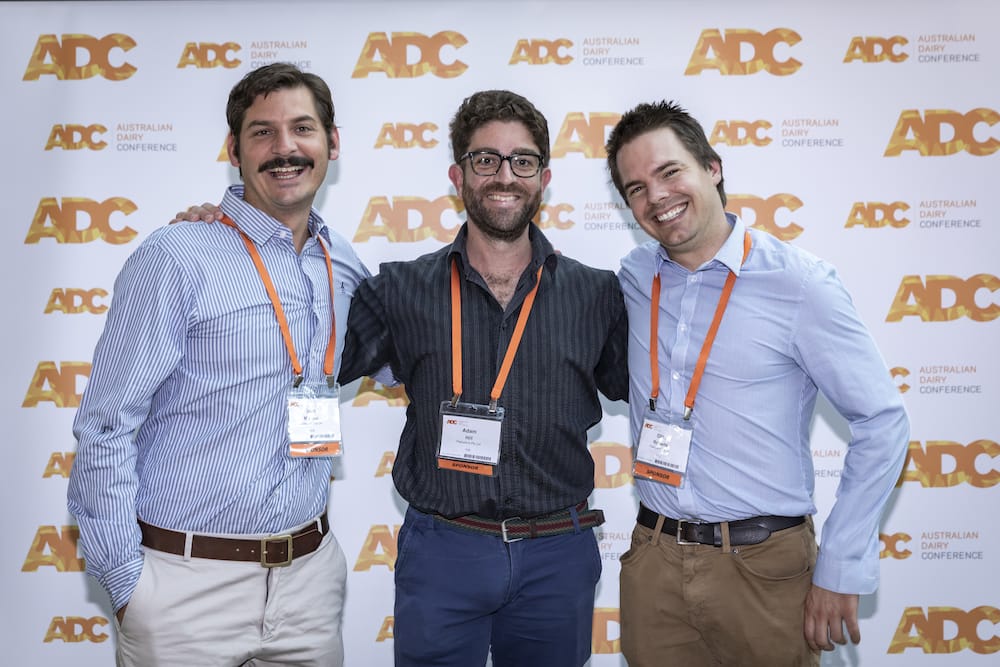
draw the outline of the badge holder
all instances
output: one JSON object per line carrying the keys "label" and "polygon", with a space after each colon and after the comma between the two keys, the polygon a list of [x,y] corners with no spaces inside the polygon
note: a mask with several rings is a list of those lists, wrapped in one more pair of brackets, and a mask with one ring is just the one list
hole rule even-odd
{"label": "badge holder", "polygon": [[504,407],[447,401],[441,403],[440,411],[442,422],[441,436],[438,452],[438,468],[487,476],[496,476],[500,453],[500,438],[504,412]]}
{"label": "badge holder", "polygon": [[643,478],[676,487],[682,487],[689,456],[692,431],[689,426],[656,419],[655,413],[648,413],[643,423],[633,466],[633,476]]}
{"label": "badge holder", "polygon": [[290,444],[289,454],[293,457],[339,457],[343,454],[339,394],[339,386],[331,377],[327,382],[298,384],[290,389],[287,397],[288,433]]}

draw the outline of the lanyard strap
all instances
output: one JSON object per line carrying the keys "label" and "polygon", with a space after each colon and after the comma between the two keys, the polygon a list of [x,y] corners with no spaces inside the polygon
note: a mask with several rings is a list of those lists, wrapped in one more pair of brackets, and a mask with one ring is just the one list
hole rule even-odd
{"label": "lanyard strap", "polygon": [[[276,317],[295,375],[293,386],[298,387],[303,378],[303,369],[295,351],[289,325],[276,290],[256,246],[246,233],[241,230],[229,216],[224,216],[222,222],[238,231],[259,274],[273,306]],[[317,236],[317,240],[324,254],[330,290],[331,331],[324,359],[324,371],[328,386],[333,386],[336,380],[333,376],[336,344],[336,322],[334,312],[335,291],[331,257],[322,239]]]}
{"label": "lanyard strap", "polygon": [[[684,420],[689,420],[691,414],[710,351],[720,325],[736,280],[736,274],[730,271],[724,284],[714,316],[702,346],[685,400]],[[651,301],[650,324],[650,358],[652,387],[649,402],[650,410],[655,410],[655,401],[659,394],[658,332],[659,305],[661,286],[661,279],[659,272],[653,278]],[[744,249],[741,267],[746,260],[752,244],[750,233],[746,230],[744,238]]]}
{"label": "lanyard strap", "polygon": [[[452,379],[453,389],[452,406],[457,405],[462,393],[462,350],[461,283],[456,259],[453,258],[451,269],[452,362]],[[496,412],[499,398],[507,379],[539,287],[544,264],[541,264],[536,274],[536,284],[525,298],[497,378],[490,392],[490,412]]]}

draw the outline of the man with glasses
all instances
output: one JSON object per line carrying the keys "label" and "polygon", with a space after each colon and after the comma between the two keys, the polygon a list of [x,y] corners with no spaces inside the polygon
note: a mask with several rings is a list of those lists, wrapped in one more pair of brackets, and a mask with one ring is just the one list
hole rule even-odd
{"label": "man with glasses", "polygon": [[464,100],[450,125],[454,162],[448,174],[464,204],[468,219],[451,245],[412,261],[387,263],[354,293],[340,378],[344,384],[389,364],[411,399],[393,470],[395,486],[409,505],[397,542],[394,640],[396,665],[483,665],[491,648],[496,667],[530,665],[579,667],[589,659],[595,587],[601,575],[601,561],[593,529],[604,517],[586,503],[593,489],[594,465],[587,447],[587,430],[602,418],[598,390],[612,400],[626,398],[626,319],[621,290],[613,273],[588,267],[557,253],[532,221],[550,178],[547,120],[527,99],[507,91],[483,91]]}

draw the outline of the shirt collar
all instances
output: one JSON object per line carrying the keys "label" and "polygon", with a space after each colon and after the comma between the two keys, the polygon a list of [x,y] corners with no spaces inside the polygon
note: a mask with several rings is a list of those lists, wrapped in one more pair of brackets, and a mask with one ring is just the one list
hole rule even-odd
{"label": "shirt collar", "polygon": [[[712,259],[704,263],[698,270],[709,267],[718,262],[738,277],[743,263],[745,225],[739,217],[729,212],[725,212],[726,219],[732,228],[730,233],[722,245]],[[669,257],[665,248],[661,245],[657,245],[655,264],[655,272],[659,273],[664,263],[675,264]]]}
{"label": "shirt collar", "polygon": [[[553,272],[557,265],[558,255],[549,241],[533,222],[528,227],[532,253],[530,268],[536,270],[539,265],[546,263]],[[468,221],[461,227],[448,252],[449,259],[457,254],[463,267],[470,267],[467,253]]]}
{"label": "shirt collar", "polygon": [[[244,186],[239,184],[229,186],[223,198],[221,208],[254,243],[259,246],[263,245],[286,227],[274,218],[253,206],[244,200]],[[329,247],[330,243],[329,231],[326,224],[314,208],[311,208],[308,221],[309,237],[321,235]]]}

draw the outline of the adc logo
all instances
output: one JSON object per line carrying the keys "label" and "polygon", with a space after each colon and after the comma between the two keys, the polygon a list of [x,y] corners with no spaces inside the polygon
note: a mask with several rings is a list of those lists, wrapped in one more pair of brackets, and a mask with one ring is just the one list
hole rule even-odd
{"label": "adc logo", "polygon": [[63,525],[61,533],[55,525],[40,526],[30,547],[22,567],[22,572],[36,572],[40,566],[54,566],[57,572],[83,572],[85,568],[85,562],[83,558],[77,556],[77,545],[79,538],[79,528],[75,525]]}
{"label": "adc logo", "polygon": [[631,484],[633,480],[631,475],[632,455],[630,447],[614,442],[593,442],[589,448],[595,464],[595,488],[615,488]]}
{"label": "adc logo", "polygon": [[382,642],[388,639],[394,639],[394,616],[386,616],[384,619],[375,640],[377,642]]}
{"label": "adc logo", "polygon": [[847,63],[857,60],[866,63],[882,62],[888,60],[895,63],[903,62],[910,56],[902,51],[897,52],[895,48],[907,45],[908,41],[904,36],[895,36],[888,38],[873,36],[856,36],[851,40],[844,58],[843,62]]}
{"label": "adc logo", "polygon": [[[620,627],[620,612],[619,608],[599,607],[594,609],[593,623],[592,654],[614,654],[620,652],[620,628],[613,633],[611,631],[614,626]],[[612,635],[619,638],[611,639]]]}
{"label": "adc logo", "polygon": [[[989,274],[977,274],[967,279],[946,275],[928,275],[925,282],[919,275],[904,276],[886,317],[886,322],[900,322],[903,317],[914,316],[925,322],[948,322],[965,317],[978,322],[992,321],[1000,315],[1000,305],[993,303],[984,307],[977,302],[977,293],[981,290],[996,292],[1000,287],[1000,278]],[[953,305],[944,306],[945,293],[949,293],[948,302]]]}
{"label": "adc logo", "polygon": [[[769,233],[781,240],[786,241],[796,238],[805,230],[793,221],[781,226],[777,221],[778,211],[783,209],[793,213],[803,205],[802,201],[793,195],[785,193],[780,193],[764,199],[756,196],[739,194],[733,195],[727,195],[727,210],[747,220],[753,219],[752,227]],[[752,216],[747,214],[748,210],[752,212]]]}
{"label": "adc logo", "polygon": [[910,220],[902,216],[902,213],[909,210],[910,206],[904,202],[896,201],[890,204],[878,202],[855,202],[848,216],[845,228],[860,226],[867,228],[879,228],[889,226],[896,228],[903,228],[909,224]]}
{"label": "adc logo", "polygon": [[605,147],[607,136],[620,119],[622,114],[610,112],[591,112],[588,117],[582,112],[570,112],[566,116],[554,141],[551,153],[551,158],[559,158],[564,157],[571,152],[578,152],[583,154],[585,158],[596,158],[603,159],[607,157]]}
{"label": "adc logo", "polygon": [[[430,37],[414,32],[394,32],[390,38],[384,32],[370,33],[364,45],[351,78],[365,78],[371,73],[382,72],[389,78],[412,78],[422,76],[429,73],[441,78],[453,78],[462,74],[468,67],[465,63],[457,59],[449,63],[443,62],[441,54],[444,48],[449,46],[457,50],[469,41],[460,33],[451,30],[439,32]],[[408,58],[412,50],[417,56],[417,60],[411,63]]]}
{"label": "adc logo", "polygon": [[[722,75],[747,75],[765,71],[773,75],[784,76],[793,74],[802,66],[801,62],[793,58],[781,61],[776,60],[775,49],[779,43],[793,46],[801,41],[801,36],[793,30],[779,27],[764,34],[748,29],[726,29],[724,36],[716,29],[703,29],[684,74],[688,76],[698,75],[707,70],[716,69]],[[742,60],[742,50],[745,45],[754,53],[749,60]]]}
{"label": "adc logo", "polygon": [[[927,441],[925,446],[919,441],[910,441],[906,458],[902,472],[896,483],[897,488],[906,482],[918,482],[922,488],[949,488],[965,483],[977,488],[990,488],[1000,483],[1000,471],[995,466],[987,472],[980,472],[989,465],[989,460],[1000,458],[1000,445],[993,441],[983,439],[974,441],[967,445],[951,441]],[[985,464],[977,464],[981,457],[986,459]]]}
{"label": "adc logo", "polygon": [[54,452],[51,456],[42,475],[42,478],[60,477],[68,479],[75,459],[75,452]]}
{"label": "adc logo", "polygon": [[234,57],[230,57],[230,53],[235,53],[241,50],[241,45],[234,42],[228,42],[221,44],[206,42],[189,42],[185,45],[176,68],[181,69],[186,67],[209,68],[221,67],[231,69],[238,67],[242,61]]}
{"label": "adc logo", "polygon": [[108,131],[104,125],[94,124],[87,126],[77,124],[57,125],[53,126],[45,147],[46,151],[58,148],[65,150],[79,150],[83,149],[96,150],[103,150],[108,144],[99,135]]}
{"label": "adc logo", "polygon": [[531,65],[542,65],[549,64],[566,65],[573,61],[573,57],[567,53],[563,53],[563,49],[573,48],[573,42],[568,39],[561,38],[553,40],[533,39],[522,39],[518,40],[508,64],[513,65],[524,63]]}
{"label": "adc logo", "polygon": [[757,120],[752,122],[733,120],[731,121],[719,121],[715,124],[709,139],[709,143],[714,146],[720,143],[732,146],[743,146],[748,145],[765,146],[771,143],[772,138],[763,132],[772,128],[772,124],[765,120]]}
{"label": "adc logo", "polygon": [[[138,235],[138,231],[127,226],[117,229],[111,228],[110,219],[111,213],[120,212],[127,216],[139,209],[133,202],[123,197],[112,197],[100,203],[87,198],[65,197],[59,203],[53,196],[41,199],[25,240],[25,244],[35,244],[42,238],[54,238],[59,243],[71,243],[76,244],[89,243],[100,239],[108,243],[118,245],[130,242]],[[82,229],[78,229],[78,217],[84,213],[89,219],[89,223]]]}
{"label": "adc logo", "polygon": [[82,362],[64,361],[59,368],[54,361],[42,361],[38,365],[21,407],[28,408],[34,408],[41,402],[51,402],[58,408],[77,408],[82,397],[83,389],[77,390],[80,378],[85,379],[89,377],[91,370],[91,363]]}
{"label": "adc logo", "polygon": [[99,39],[88,35],[80,34],[63,34],[61,43],[57,36],[53,34],[40,35],[23,76],[23,81],[37,81],[41,75],[53,75],[59,80],[81,80],[99,76],[112,81],[121,81],[133,75],[138,70],[127,62],[117,66],[111,64],[111,52],[117,49],[126,53],[138,44],[128,35],[114,33]]}
{"label": "adc logo", "polygon": [[[907,368],[901,367],[894,367],[890,370],[890,374],[893,379],[898,378],[906,378],[910,374]],[[897,385],[900,393],[905,393],[910,389],[910,385],[906,384],[905,381],[899,381],[901,382]]]}
{"label": "adc logo", "polygon": [[1000,113],[990,108],[977,108],[965,113],[937,109],[924,111],[923,115],[916,109],[904,110],[900,115],[884,153],[885,158],[898,156],[904,151],[916,151],[922,156],[946,156],[965,151],[974,156],[988,156],[1000,150],[1000,140],[995,137],[980,142],[975,135],[975,127],[981,123],[991,127],[1000,122]]}
{"label": "adc logo", "polygon": [[382,456],[377,466],[374,476],[376,478],[382,477],[386,475],[391,475],[395,460],[395,451],[386,451]]}
{"label": "adc logo", "polygon": [[353,407],[367,407],[374,401],[384,401],[386,405],[394,407],[404,407],[410,403],[405,392],[405,386],[400,384],[394,387],[387,387],[376,382],[373,378],[366,376],[362,379],[352,404]]}
{"label": "adc logo", "polygon": [[379,149],[387,146],[400,149],[417,147],[424,148],[431,148],[440,143],[436,137],[427,135],[435,132],[439,129],[436,124],[429,122],[419,124],[397,123],[384,123],[375,142],[374,148]]}
{"label": "adc logo", "polygon": [[1000,636],[995,635],[986,639],[979,634],[985,625],[1000,625],[1000,609],[988,606],[980,606],[968,611],[953,607],[927,607],[926,615],[922,607],[906,607],[886,653],[897,654],[911,648],[919,648],[926,654],[951,654],[967,649],[978,654],[991,654],[1000,651]]}
{"label": "adc logo", "polygon": [[98,288],[88,290],[71,288],[56,288],[52,292],[43,313],[62,312],[68,314],[77,314],[84,313],[101,314],[107,310],[108,306],[102,303],[97,303],[95,299],[103,299],[109,296],[106,290]]}
{"label": "adc logo", "polygon": [[[379,196],[370,198],[358,229],[353,239],[354,243],[365,242],[376,236],[383,236],[390,242],[416,242],[431,238],[444,242],[450,242],[457,232],[458,225],[447,228],[442,225],[441,220],[445,212],[458,212],[464,209],[459,199],[452,195],[445,195],[430,201],[420,197],[402,196],[393,197],[391,203],[387,197]],[[411,217],[420,222],[417,227],[410,227]]]}
{"label": "adc logo", "polygon": [[879,539],[881,547],[879,555],[880,559],[890,558],[897,559],[905,559],[910,557],[912,553],[909,549],[904,546],[899,546],[908,544],[911,540],[911,536],[906,533],[899,533],[889,534],[879,533]]}
{"label": "adc logo", "polygon": [[53,617],[43,641],[47,643],[58,640],[69,643],[74,643],[86,641],[97,643],[105,642],[109,636],[106,632],[98,631],[98,627],[107,627],[108,619],[98,616],[86,618],[77,616],[67,616],[65,617]]}
{"label": "adc logo", "polygon": [[363,545],[353,570],[357,572],[370,570],[374,566],[386,566],[389,571],[393,571],[397,554],[397,541],[400,525],[394,525],[391,532],[387,525],[373,525],[370,530]]}

